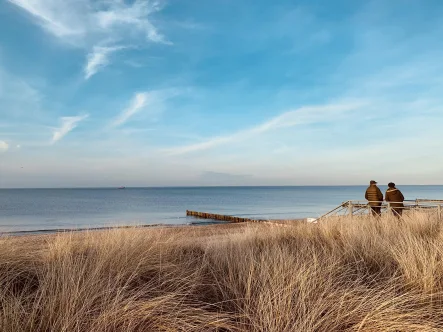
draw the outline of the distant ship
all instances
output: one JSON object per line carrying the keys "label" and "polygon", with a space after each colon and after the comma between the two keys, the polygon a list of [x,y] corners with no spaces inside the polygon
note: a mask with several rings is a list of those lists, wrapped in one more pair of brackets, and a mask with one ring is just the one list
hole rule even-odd
{"label": "distant ship", "polygon": [[125,186],[121,186],[116,189],[125,189]]}

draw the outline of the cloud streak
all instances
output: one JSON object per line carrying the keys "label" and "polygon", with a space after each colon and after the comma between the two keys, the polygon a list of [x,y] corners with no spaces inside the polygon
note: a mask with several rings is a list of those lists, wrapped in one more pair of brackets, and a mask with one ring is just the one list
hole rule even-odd
{"label": "cloud streak", "polygon": [[180,155],[207,150],[229,143],[233,143],[245,140],[259,135],[268,132],[282,128],[287,128],[299,125],[323,122],[328,122],[349,112],[359,109],[365,103],[349,103],[314,106],[303,107],[283,113],[259,125],[229,135],[210,138],[205,141],[198,143],[166,149],[164,150],[167,154],[176,155]]}
{"label": "cloud streak", "polygon": [[150,93],[146,92],[136,93],[129,106],[120,113],[114,120],[111,124],[111,127],[118,127],[122,125],[130,119],[134,115],[142,110],[148,106],[150,97]]}
{"label": "cloud streak", "polygon": [[87,63],[84,70],[85,74],[85,79],[87,80],[97,73],[97,72],[105,67],[111,63],[109,58],[111,54],[117,51],[121,50],[126,48],[121,46],[113,47],[94,46],[93,51],[87,55]]}
{"label": "cloud streak", "polygon": [[132,34],[137,33],[144,35],[147,40],[160,43],[168,43],[163,36],[151,22],[149,16],[159,11],[163,8],[160,1],[147,1],[137,0],[131,3],[127,3],[119,0],[103,0],[99,1],[83,0],[6,0],[25,11],[33,17],[36,23],[46,30],[47,32],[68,43],[72,43],[72,37],[77,37],[83,39],[87,43],[87,39],[100,40],[112,39],[113,40],[128,37]]}
{"label": "cloud streak", "polygon": [[80,115],[82,116],[66,117],[62,117],[61,120],[61,126],[53,131],[52,144],[54,144],[59,141],[66,135],[78,126],[79,122],[80,122],[86,119],[90,115]]}
{"label": "cloud streak", "polygon": [[[136,0],[132,2],[127,2],[119,0],[101,0],[97,1],[89,0],[6,0],[10,3],[18,7],[30,15],[37,24],[50,34],[63,42],[73,46],[83,48],[89,51],[84,69],[86,80],[111,63],[110,54],[127,47],[128,44],[135,45],[140,45],[147,42],[152,43],[171,44],[159,31],[151,21],[151,16],[163,9],[162,1]],[[116,46],[110,47],[101,46],[110,41]]]}
{"label": "cloud streak", "polygon": [[105,30],[110,29],[122,29],[129,28],[135,31],[143,33],[147,40],[158,43],[168,43],[165,39],[163,35],[159,33],[156,27],[152,24],[148,18],[152,14],[159,11],[163,8],[159,1],[136,1],[131,5],[126,5],[122,2],[115,0],[107,10],[97,12],[94,15],[98,22],[98,26]]}
{"label": "cloud streak", "polygon": [[170,99],[182,94],[187,90],[176,88],[168,88],[170,89],[153,90],[151,91],[139,92],[135,94],[129,103],[128,107],[123,110],[113,119],[109,125],[109,128],[115,128],[123,125],[135,115],[143,111],[147,111],[151,117],[150,120],[154,120],[163,110],[166,102]]}
{"label": "cloud streak", "polygon": [[76,2],[68,0],[64,1],[52,0],[7,0],[11,3],[17,6],[28,13],[35,19],[36,23],[40,25],[48,32],[59,38],[68,40],[74,36],[80,36],[85,34],[86,30],[80,22],[80,17],[85,13],[87,1],[76,1]]}

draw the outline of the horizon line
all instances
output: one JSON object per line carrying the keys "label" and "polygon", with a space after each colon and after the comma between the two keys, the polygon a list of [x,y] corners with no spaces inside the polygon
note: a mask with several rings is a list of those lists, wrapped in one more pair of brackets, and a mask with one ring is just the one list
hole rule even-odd
{"label": "horizon line", "polygon": [[[325,185],[312,185],[307,185],[206,185],[184,186],[124,186],[124,189],[181,189],[204,188],[280,188],[303,187],[353,187],[366,186],[370,184],[347,184]],[[4,188],[0,187],[0,190],[12,190],[35,189],[101,189],[122,189],[118,186],[88,187],[78,186],[80,187],[6,187]],[[399,186],[443,186],[443,184],[403,184]],[[383,184],[380,186],[388,186]]]}

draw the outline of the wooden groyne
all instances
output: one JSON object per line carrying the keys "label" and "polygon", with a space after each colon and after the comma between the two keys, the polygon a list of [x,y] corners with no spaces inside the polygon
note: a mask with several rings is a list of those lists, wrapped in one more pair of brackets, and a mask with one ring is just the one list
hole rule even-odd
{"label": "wooden groyne", "polygon": [[233,223],[252,222],[262,222],[267,221],[269,220],[264,220],[238,217],[227,215],[223,215],[210,213],[193,211],[187,210],[186,213],[187,216],[191,216],[197,218],[204,219],[217,220],[229,222]]}

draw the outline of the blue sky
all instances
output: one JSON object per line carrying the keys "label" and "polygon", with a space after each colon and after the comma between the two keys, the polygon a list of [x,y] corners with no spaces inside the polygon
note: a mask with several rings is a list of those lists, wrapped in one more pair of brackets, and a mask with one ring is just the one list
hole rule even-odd
{"label": "blue sky", "polygon": [[322,1],[178,0],[163,1],[117,0],[5,0],[0,3],[0,187],[143,186],[233,185],[306,185],[363,184],[374,178],[380,182],[394,181],[399,184],[443,184],[443,2],[438,0],[365,1],[351,0]]}

